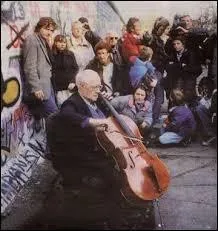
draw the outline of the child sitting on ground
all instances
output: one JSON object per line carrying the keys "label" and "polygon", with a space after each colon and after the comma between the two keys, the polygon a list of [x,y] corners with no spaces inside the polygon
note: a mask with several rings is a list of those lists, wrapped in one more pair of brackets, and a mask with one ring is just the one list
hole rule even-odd
{"label": "child sitting on ground", "polygon": [[193,115],[191,111],[188,107],[184,102],[184,95],[181,90],[177,89],[173,89],[170,94],[170,98],[172,103],[172,107],[169,109],[169,113],[168,118],[164,120],[160,133],[162,134],[159,138],[159,142],[162,144],[178,144],[182,142],[183,142],[185,147],[190,141],[190,139],[192,135],[196,128],[196,123]]}

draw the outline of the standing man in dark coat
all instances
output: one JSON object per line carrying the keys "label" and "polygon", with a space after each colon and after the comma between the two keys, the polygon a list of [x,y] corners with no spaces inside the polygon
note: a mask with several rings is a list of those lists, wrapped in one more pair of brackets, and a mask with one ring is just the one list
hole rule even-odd
{"label": "standing man in dark coat", "polygon": [[199,60],[196,58],[196,54],[190,50],[186,49],[185,42],[184,38],[180,36],[173,39],[173,46],[174,50],[171,56],[167,65],[166,64],[167,76],[167,83],[166,93],[169,98],[170,92],[174,89],[178,88],[182,90],[183,90],[185,100],[189,105],[193,101],[196,95],[196,81],[197,77],[201,74],[202,70]]}

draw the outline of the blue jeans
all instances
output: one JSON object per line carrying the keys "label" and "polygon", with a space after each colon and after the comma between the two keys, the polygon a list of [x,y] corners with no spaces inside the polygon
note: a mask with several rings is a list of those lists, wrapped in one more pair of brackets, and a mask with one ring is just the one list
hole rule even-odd
{"label": "blue jeans", "polygon": [[58,107],[55,100],[55,97],[53,87],[51,90],[51,94],[48,100],[46,100],[42,101],[41,108],[40,106],[41,114],[42,116],[46,118],[47,117],[51,114],[57,111],[58,109]]}
{"label": "blue jeans", "polygon": [[58,109],[58,107],[56,103],[54,92],[53,88],[51,88],[51,94],[49,98],[49,99],[41,101],[37,99],[35,99],[32,103],[31,100],[28,104],[29,108],[31,112],[34,116],[36,120],[40,120],[42,118],[46,118],[51,114],[57,111]]}
{"label": "blue jeans", "polygon": [[185,138],[181,136],[174,132],[165,132],[165,130],[162,126],[160,130],[161,136],[159,138],[160,143],[163,144],[173,144],[173,143],[177,144],[181,142],[181,141]]}
{"label": "blue jeans", "polygon": [[202,126],[203,134],[204,135],[208,136],[213,135],[214,135],[214,129],[212,123],[212,114],[211,114],[209,109],[207,109],[204,105],[200,104],[196,107],[196,113],[197,115],[200,120],[201,126]]}
{"label": "blue jeans", "polygon": [[174,143],[176,144],[180,143],[183,139],[183,137],[182,137],[177,134],[173,132],[166,132],[162,134],[159,138],[160,143],[163,144],[170,144]]}
{"label": "blue jeans", "polygon": [[152,111],[153,109],[153,124],[158,123],[159,123],[160,116],[161,110],[161,106],[164,102],[164,87],[162,82],[164,81],[162,80],[163,76],[162,73],[159,72],[157,76],[158,77],[158,81],[156,87],[155,85],[154,92],[155,98],[153,107]]}

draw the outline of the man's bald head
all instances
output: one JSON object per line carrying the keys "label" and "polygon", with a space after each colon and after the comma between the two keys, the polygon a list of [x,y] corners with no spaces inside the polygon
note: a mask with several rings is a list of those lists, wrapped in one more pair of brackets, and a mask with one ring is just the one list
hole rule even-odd
{"label": "man's bald head", "polygon": [[76,77],[76,84],[78,88],[78,93],[79,91],[80,95],[88,100],[93,102],[97,100],[99,94],[101,89],[101,80],[97,72],[88,69],[78,73]]}
{"label": "man's bald head", "polygon": [[76,85],[79,86],[81,82],[82,83],[85,83],[90,84],[94,81],[95,83],[96,81],[100,82],[100,78],[97,72],[96,72],[92,70],[87,69],[87,70],[82,71],[77,74],[76,79]]}

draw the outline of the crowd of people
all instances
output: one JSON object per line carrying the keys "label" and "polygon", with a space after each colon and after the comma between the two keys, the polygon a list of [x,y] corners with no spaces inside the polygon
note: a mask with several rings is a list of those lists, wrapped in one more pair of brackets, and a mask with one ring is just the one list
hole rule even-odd
{"label": "crowd of people", "polygon": [[[191,127],[189,132],[182,136],[182,141],[189,141],[197,129],[202,130],[202,144],[206,144],[208,140],[214,137],[212,116],[215,112],[211,111],[209,106],[204,105],[205,100],[211,104],[211,99],[215,96],[216,82],[216,28],[212,33],[203,28],[194,27],[190,15],[180,16],[179,22],[171,26],[167,18],[161,17],[156,19],[151,33],[142,33],[140,20],[135,17],[129,19],[124,27],[120,38],[117,32],[109,31],[103,39],[91,30],[87,18],[83,17],[71,23],[72,35],[56,35],[54,40],[52,35],[58,26],[52,18],[46,17],[41,18],[35,28],[35,33],[26,39],[23,49],[23,68],[25,76],[25,88],[24,98],[36,118],[46,117],[52,113],[58,111],[63,103],[76,91],[77,87],[75,83],[77,73],[87,69],[97,72],[101,80],[102,90],[115,97],[121,96],[134,95],[138,87],[144,90],[145,97],[139,100],[143,106],[148,100],[152,106],[152,113],[148,108],[141,106],[144,111],[145,117],[151,117],[144,127],[150,127],[150,134],[153,128],[162,122],[161,115],[161,106],[164,102],[164,90],[170,111],[175,106],[170,96],[174,89],[181,90],[183,103],[193,114],[196,125]],[[202,72],[202,65],[207,66],[208,70],[207,80],[204,85],[211,81],[215,82],[210,89],[208,95],[199,95],[196,81]],[[169,122],[174,124],[174,131],[179,132],[181,124],[186,127],[187,121],[175,123],[174,119],[169,117]],[[133,96],[134,116],[142,113]],[[129,110],[127,103],[122,113]],[[145,140],[149,140],[149,133],[146,132]],[[175,143],[170,138],[169,143]],[[115,99],[122,101],[122,97]]]}
{"label": "crowd of people", "polygon": [[[53,39],[53,34],[58,26],[51,17],[42,17],[36,25],[34,33],[26,38],[23,48],[23,57],[22,61],[25,79],[24,84],[24,100],[37,120],[43,117],[47,119],[47,137],[48,147],[54,167],[61,173],[64,187],[83,183],[101,189],[107,189],[112,183],[111,181],[114,169],[112,162],[99,145],[95,133],[108,130],[107,118],[110,114],[99,97],[100,93],[107,98],[118,113],[126,115],[134,121],[143,137],[143,141],[148,147],[151,143],[156,145],[177,144],[188,145],[195,136],[196,131],[200,131],[203,145],[209,145],[216,137],[216,94],[217,82],[216,61],[217,57],[216,44],[216,30],[212,33],[203,28],[194,27],[190,15],[183,15],[176,24],[170,25],[169,20],[163,17],[158,17],[155,21],[151,32],[142,33],[140,20],[135,17],[130,18],[122,30],[121,38],[116,31],[109,31],[103,39],[96,33],[92,31],[87,18],[81,17],[71,25],[72,33],[68,35],[57,34]],[[168,114],[163,118],[161,114],[161,107],[164,102],[164,91],[168,104]],[[208,75],[202,78],[197,86],[197,78],[202,74],[202,66],[208,67]],[[159,127],[158,135],[152,132]]]}

